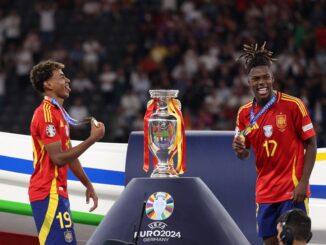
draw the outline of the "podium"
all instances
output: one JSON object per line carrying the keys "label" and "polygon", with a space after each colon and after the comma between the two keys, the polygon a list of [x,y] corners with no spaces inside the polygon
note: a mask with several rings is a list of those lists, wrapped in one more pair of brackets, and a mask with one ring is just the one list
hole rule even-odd
{"label": "podium", "polygon": [[[187,165],[187,171],[181,176],[186,177],[199,177],[208,187],[231,216],[246,237],[252,245],[260,245],[264,242],[257,236],[256,225],[255,179],[256,180],[255,160],[254,153],[250,154],[249,160],[244,161],[237,159],[231,146],[233,141],[234,132],[230,131],[186,131],[187,155],[186,161]],[[142,168],[143,160],[143,145],[144,139],[142,130],[138,132],[132,132],[129,137],[126,162],[125,182],[125,186],[134,178],[148,177],[149,173],[144,172]]]}
{"label": "podium", "polygon": [[128,184],[120,196],[87,242],[87,245],[118,244],[166,244],[177,245],[228,244],[241,245],[250,244],[239,228],[228,213],[205,183],[199,177],[181,177],[177,178],[133,178]]}

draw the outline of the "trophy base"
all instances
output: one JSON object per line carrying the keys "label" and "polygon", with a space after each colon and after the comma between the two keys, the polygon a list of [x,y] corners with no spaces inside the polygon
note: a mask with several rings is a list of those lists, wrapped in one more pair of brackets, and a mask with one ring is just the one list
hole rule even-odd
{"label": "trophy base", "polygon": [[166,168],[163,170],[157,167],[158,168],[155,168],[150,177],[153,178],[166,178],[170,177],[174,178],[175,177],[179,177],[179,176],[175,169],[171,167],[170,166],[167,170]]}

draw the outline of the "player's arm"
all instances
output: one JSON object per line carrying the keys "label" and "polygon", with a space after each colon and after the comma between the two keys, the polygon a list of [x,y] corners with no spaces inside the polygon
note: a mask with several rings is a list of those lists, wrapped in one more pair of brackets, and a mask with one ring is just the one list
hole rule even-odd
{"label": "player's arm", "polygon": [[103,124],[103,123],[98,122],[100,123],[96,126],[92,122],[91,129],[91,133],[90,135],[87,139],[76,146],[64,151],[62,149],[61,141],[57,141],[45,145],[45,148],[54,164],[61,166],[67,163],[72,162],[77,159],[82,154],[92,145],[103,137],[105,132],[105,128]]}
{"label": "player's arm", "polygon": [[239,159],[244,160],[248,158],[250,154],[245,141],[245,137],[242,135],[240,135],[240,131],[243,130],[244,126],[240,119],[240,116],[241,108],[240,108],[237,115],[236,123],[237,125],[235,131],[235,135],[233,140],[232,147],[236,155]]}
{"label": "player's arm", "polygon": [[90,209],[89,212],[91,212],[97,208],[98,204],[98,197],[92,184],[90,181],[81,165],[80,161],[77,159],[70,163],[69,162],[69,167],[70,169],[73,173],[80,181],[86,188],[86,201],[87,205],[89,203],[89,199],[92,198],[93,200],[93,205]]}
{"label": "player's arm", "polygon": [[69,162],[71,162],[75,160],[83,153],[92,145],[97,141],[89,137],[84,141],[78,145],[65,151],[62,150],[62,146],[61,141],[58,141],[51,143],[45,145],[45,148],[49,155],[53,163],[59,166],[62,166]]}
{"label": "player's arm", "polygon": [[298,99],[297,103],[294,104],[295,106],[293,110],[293,113],[295,117],[295,121],[294,121],[296,125],[297,131],[304,143],[305,152],[304,159],[304,163],[302,176],[294,190],[293,197],[293,203],[303,202],[306,197],[307,191],[308,189],[310,176],[315,162],[317,150],[316,136],[311,119],[309,115],[306,107],[302,101]]}
{"label": "player's arm", "polygon": [[309,183],[310,176],[313,169],[316,157],[317,150],[316,135],[305,140],[305,147],[304,164],[303,173],[298,185],[297,186],[294,191],[293,200],[294,203],[303,202],[306,197],[306,195]]}
{"label": "player's arm", "polygon": [[316,136],[313,136],[305,141],[305,150],[306,150],[304,158],[304,166],[303,173],[302,177],[300,181],[307,182],[309,182],[310,176],[315,163],[316,158],[317,150]]}

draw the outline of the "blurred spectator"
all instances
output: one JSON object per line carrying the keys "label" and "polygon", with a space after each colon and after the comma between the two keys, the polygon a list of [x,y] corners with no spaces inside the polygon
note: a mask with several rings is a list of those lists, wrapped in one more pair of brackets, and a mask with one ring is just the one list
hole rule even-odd
{"label": "blurred spectator", "polygon": [[128,89],[121,99],[121,106],[122,112],[121,116],[126,123],[129,127],[131,126],[133,121],[136,117],[141,108],[141,103],[140,99],[137,95],[132,89]]}
{"label": "blurred spectator", "polygon": [[98,68],[99,61],[100,59],[100,55],[103,50],[102,51],[102,47],[98,40],[93,37],[89,37],[82,45],[82,46],[84,53],[83,60],[84,70],[85,68],[86,72],[93,73],[97,72]]}
{"label": "blurred spectator", "polygon": [[208,47],[204,54],[199,57],[199,60],[209,72],[213,72],[218,64],[218,60],[217,58],[219,50],[213,47]]}
{"label": "blurred spectator", "polygon": [[187,77],[192,78],[194,75],[198,70],[199,63],[198,56],[195,50],[191,49],[190,49],[186,51],[184,57],[183,56],[185,68],[187,73]]}
{"label": "blurred spectator", "polygon": [[20,29],[21,21],[21,17],[18,15],[16,10],[12,9],[6,17],[5,16],[4,23],[4,31],[6,42],[6,46],[10,45],[11,43],[18,44],[19,41],[21,37],[21,27]]}
{"label": "blurred spectator", "polygon": [[150,51],[151,58],[155,63],[159,64],[164,60],[168,53],[167,47],[164,45],[163,45],[158,41],[156,41],[153,45]]}
{"label": "blurred spectator", "polygon": [[133,71],[131,75],[130,82],[133,90],[137,93],[140,98],[140,100],[146,104],[146,99],[148,96],[148,92],[150,88],[150,84],[151,85],[147,74],[141,70],[140,66],[138,66],[137,70]]}
{"label": "blurred spectator", "polygon": [[2,48],[4,44],[5,40],[5,27],[4,14],[2,10],[0,8],[0,54],[2,54]]}
{"label": "blurred spectator", "polygon": [[86,15],[95,16],[99,15],[101,10],[100,8],[101,6],[99,2],[94,0],[88,0],[84,1],[83,7],[83,11]]}
{"label": "blurred spectator", "polygon": [[215,121],[218,120],[219,115],[223,101],[218,95],[218,90],[216,89],[212,89],[209,94],[205,97],[205,106],[210,113],[211,113],[214,118]]}
{"label": "blurred spectator", "polygon": [[[83,103],[82,99],[79,97],[75,97],[77,98],[74,98],[72,106],[69,108],[68,112],[71,117],[79,121],[81,121],[86,118],[85,117],[89,116],[89,113],[87,108]],[[79,138],[86,137],[89,132],[89,131],[86,124],[82,124],[82,125],[77,126],[72,130],[71,131],[71,136]]]}
{"label": "blurred spectator", "polygon": [[93,84],[83,71],[77,71],[76,77],[74,77],[71,81],[71,86],[73,93],[78,95],[79,96],[86,96],[90,94],[95,88]]}
{"label": "blurred spectator", "polygon": [[73,104],[69,109],[69,114],[70,116],[78,121],[82,121],[83,119],[89,115],[87,107],[84,105],[82,99],[80,97],[76,97],[73,102]]}
{"label": "blurred spectator", "polygon": [[[320,129],[321,127],[320,133],[323,133],[323,129],[324,131],[326,128],[326,79],[324,76],[322,83],[322,89],[320,95],[319,94],[320,100],[319,99],[320,107],[320,111],[321,115],[320,122]],[[326,145],[326,137],[320,140],[323,140],[323,145]]]}
{"label": "blurred spectator", "polygon": [[115,72],[115,71],[112,70],[111,65],[110,65],[106,63],[103,66],[101,74],[99,76],[99,80],[101,84],[100,86],[101,90],[101,92],[106,102],[109,104],[114,101],[113,100],[114,93],[114,88],[117,76]]}
{"label": "blurred spectator", "polygon": [[20,86],[24,89],[30,84],[29,79],[29,73],[33,65],[33,58],[32,53],[28,48],[24,47],[20,47],[20,49],[17,53],[15,58],[16,68],[16,72]]}
{"label": "blurred spectator", "polygon": [[39,29],[42,36],[42,40],[45,45],[51,44],[54,40],[54,34],[56,29],[55,16],[56,11],[56,7],[55,3],[49,2],[43,2],[36,6],[36,11],[38,12],[39,16]]}
{"label": "blurred spectator", "polygon": [[68,55],[69,59],[76,65],[80,64],[83,60],[84,52],[80,43],[81,42],[76,41],[73,45],[73,47],[69,50]]}
{"label": "blurred spectator", "polygon": [[55,60],[59,62],[64,62],[66,59],[68,55],[67,51],[63,45],[63,44],[59,42],[55,42],[53,46],[54,46],[52,51],[51,49],[49,56],[50,55],[49,59]]}
{"label": "blurred spectator", "polygon": [[0,68],[0,109],[4,104],[4,99],[6,92],[6,75],[5,71]]}
{"label": "blurred spectator", "polygon": [[116,77],[114,89],[114,97],[113,106],[116,108],[120,103],[121,98],[125,92],[128,86],[126,75],[123,69],[119,67],[116,73]]}
{"label": "blurred spectator", "polygon": [[144,117],[143,113],[138,112],[135,118],[132,122],[131,129],[132,127],[132,131],[142,131],[144,128],[144,123],[143,121]]}
{"label": "blurred spectator", "polygon": [[326,47],[324,48],[320,48],[319,51],[316,56],[316,59],[320,68],[321,68],[323,73],[326,73]]}
{"label": "blurred spectator", "polygon": [[171,10],[173,11],[177,9],[177,0],[162,0],[161,7],[161,8],[163,11],[166,10]]}
{"label": "blurred spectator", "polygon": [[30,51],[32,53],[33,59],[33,63],[37,63],[40,61],[41,57],[41,44],[42,46],[41,40],[39,34],[35,31],[31,31],[29,32],[28,32],[25,38],[23,43],[23,47]]}

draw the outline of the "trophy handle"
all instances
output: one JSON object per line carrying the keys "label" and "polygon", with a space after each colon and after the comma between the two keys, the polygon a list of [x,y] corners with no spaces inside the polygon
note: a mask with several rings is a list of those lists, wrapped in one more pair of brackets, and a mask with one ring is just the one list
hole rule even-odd
{"label": "trophy handle", "polygon": [[176,103],[179,110],[181,111],[182,105],[181,107],[181,103],[179,99],[174,99]]}

